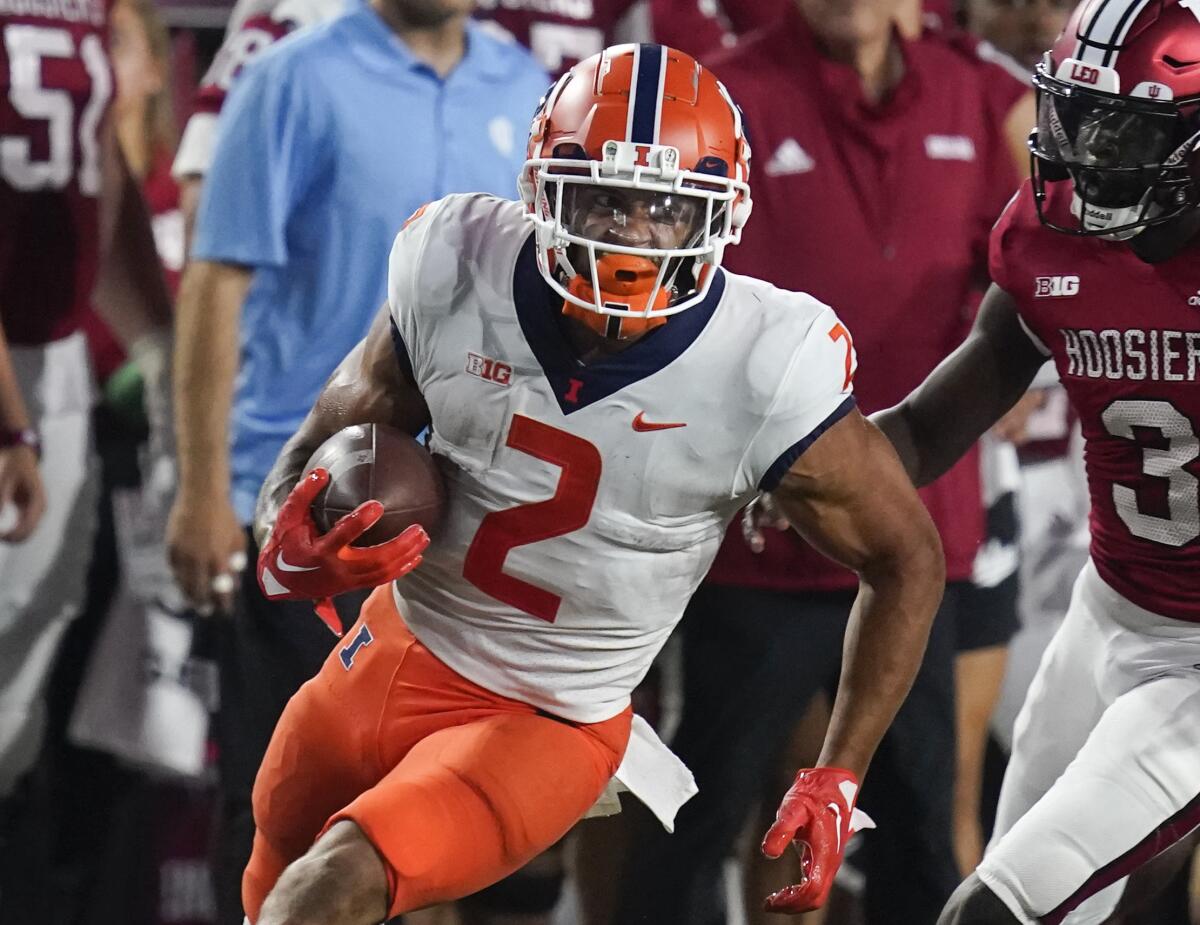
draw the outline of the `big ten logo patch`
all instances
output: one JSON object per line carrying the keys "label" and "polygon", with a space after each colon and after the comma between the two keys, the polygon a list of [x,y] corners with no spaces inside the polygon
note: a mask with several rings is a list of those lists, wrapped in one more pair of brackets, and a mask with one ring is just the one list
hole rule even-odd
{"label": "big ten logo patch", "polygon": [[466,372],[481,379],[503,386],[508,386],[511,382],[513,370],[510,365],[501,361],[474,353],[470,351],[467,355]]}
{"label": "big ten logo patch", "polygon": [[360,650],[372,643],[373,637],[368,626],[363,624],[350,642],[341,647],[339,654],[339,658],[345,670],[350,671]]}
{"label": "big ten logo patch", "polygon": [[1036,277],[1034,296],[1039,298],[1052,297],[1069,297],[1078,294],[1080,286],[1080,278],[1076,275],[1064,275],[1062,276],[1052,276]]}

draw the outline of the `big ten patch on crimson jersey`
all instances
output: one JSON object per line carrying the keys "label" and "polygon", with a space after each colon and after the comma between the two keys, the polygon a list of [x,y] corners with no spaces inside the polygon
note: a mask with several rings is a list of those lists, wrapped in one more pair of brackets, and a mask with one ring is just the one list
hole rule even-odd
{"label": "big ten patch on crimson jersey", "polygon": [[[1013,199],[994,231],[991,244],[991,277],[1016,301],[1023,324],[1053,361],[1081,421],[1091,502],[1091,555],[1103,580],[1135,604],[1168,617],[1200,622],[1200,395],[1200,243],[1194,242],[1168,261],[1150,265],[1138,259],[1126,244],[1056,233],[1039,224],[1029,183]],[[1067,215],[1071,193],[1066,183],[1052,188],[1047,207]]]}
{"label": "big ten patch on crimson jersey", "polygon": [[176,177],[204,175],[210,166],[216,142],[216,120],[235,81],[245,67],[268,47],[292,31],[331,19],[345,9],[346,0],[238,0],[231,14],[223,42],[196,90],[192,112],[181,139],[172,170]]}
{"label": "big ten patch on crimson jersey", "polygon": [[113,75],[107,55],[108,0],[0,0],[0,315],[8,340],[18,344],[40,344],[63,337],[77,329],[87,310],[94,285],[100,244],[99,204],[102,182],[102,136],[113,91]]}
{"label": "big ten patch on crimson jersey", "polygon": [[432,204],[399,234],[390,261],[389,298],[399,352],[430,408],[433,449],[448,484],[447,514],[420,567],[397,584],[398,605],[419,639],[450,666],[478,684],[578,722],[602,721],[623,709],[708,568],[731,516],[762,487],[771,488],[808,445],[852,408],[851,385],[855,363],[850,337],[830,308],[809,297],[721,271],[704,301],[688,308],[620,354],[585,366],[576,361],[559,328],[562,305],[538,272],[532,231],[519,204],[481,195],[456,195]]}

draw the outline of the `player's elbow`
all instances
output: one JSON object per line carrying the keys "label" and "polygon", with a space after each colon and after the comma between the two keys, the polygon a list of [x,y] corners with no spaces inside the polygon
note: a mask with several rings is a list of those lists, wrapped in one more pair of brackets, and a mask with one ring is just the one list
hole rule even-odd
{"label": "player's elbow", "polygon": [[898,583],[938,590],[939,597],[944,584],[946,571],[944,554],[939,532],[922,506],[918,516],[911,517],[904,530],[896,535],[891,543],[862,570],[862,577],[867,583],[877,586],[888,583]]}

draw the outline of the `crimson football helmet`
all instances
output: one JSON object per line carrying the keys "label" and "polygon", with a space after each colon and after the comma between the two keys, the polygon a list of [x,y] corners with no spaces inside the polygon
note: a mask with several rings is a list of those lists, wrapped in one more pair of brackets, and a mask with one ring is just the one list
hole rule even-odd
{"label": "crimson football helmet", "polygon": [[527,158],[520,179],[520,192],[536,229],[539,271],[564,301],[564,311],[608,337],[623,338],[640,333],[704,299],[727,245],[736,243],[752,208],[748,181],[750,150],[738,109],[717,79],[689,55],[658,44],[612,46],[575,66],[560,79],[544,99],[532,123]]}
{"label": "crimson football helmet", "polygon": [[[1126,241],[1150,226],[1166,222],[1200,204],[1200,154],[1200,0],[1083,0],[1072,14],[1058,40],[1036,68],[1034,83],[1038,99],[1038,123],[1030,138],[1035,199],[1041,221],[1054,230]],[[1046,205],[1046,183],[1068,180],[1073,183],[1072,211],[1074,226],[1057,222]]]}

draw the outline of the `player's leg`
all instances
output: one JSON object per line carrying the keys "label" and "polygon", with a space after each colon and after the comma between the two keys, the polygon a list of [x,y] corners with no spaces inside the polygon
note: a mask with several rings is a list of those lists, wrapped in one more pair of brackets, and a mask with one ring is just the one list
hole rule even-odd
{"label": "player's leg", "polygon": [[985,756],[990,734],[990,723],[1003,683],[1009,641],[1018,627],[1017,606],[1018,579],[1015,571],[993,585],[974,583],[965,589],[956,622],[955,680],[957,755],[954,791],[954,848],[960,876],[972,873],[982,857],[984,844],[981,810]]}
{"label": "player's leg", "polygon": [[533,712],[497,712],[434,732],[413,746],[382,780],[333,817],[331,827],[304,857],[287,869],[264,905],[257,925],[376,925],[382,911],[392,916],[473,893],[504,878],[563,837],[597,799],[618,766],[629,736],[629,712],[599,724],[578,725]]}
{"label": "player's leg", "polygon": [[937,921],[937,925],[1022,925],[1023,920],[1016,917],[996,894],[987,885],[982,882],[977,874],[972,873],[955,891],[945,909]]}
{"label": "player's leg", "polygon": [[337,644],[315,677],[304,684],[284,709],[261,764],[253,791],[253,848],[241,879],[242,906],[252,922],[257,920],[261,904],[287,866],[307,853],[331,816],[379,780],[386,771],[375,761],[378,721],[386,703],[393,676],[413,641],[394,611],[389,588],[378,589],[363,606],[361,619]]}
{"label": "player's leg", "polygon": [[90,438],[90,381],[85,338],[79,333],[41,348],[11,347],[14,369],[43,441],[42,477],[46,486],[47,508],[37,528],[25,542],[15,545],[0,544],[0,798],[6,797],[35,760],[45,724],[44,689],[64,632],[82,605],[96,519],[96,472]]}
{"label": "player's leg", "polygon": [[[288,703],[304,683],[315,676],[338,641],[313,612],[310,601],[267,601],[253,575],[258,550],[247,530],[247,557],[250,565],[241,578],[232,613],[215,624],[221,703],[237,704],[237,709],[219,711],[214,729],[219,747],[220,837],[214,847],[214,877],[219,922],[238,921],[242,908],[242,878],[252,852],[255,830],[252,795],[256,777],[279,719]],[[366,594],[360,592],[339,596],[335,602],[346,627],[355,623]]]}
{"label": "player's leg", "polygon": [[1164,676],[1134,686],[1111,705],[1076,758],[1049,791],[989,851],[977,874],[1022,922],[1040,922],[1044,925],[1099,925],[1113,912],[1126,875],[1200,826],[1200,743],[1195,734],[1195,717],[1200,714],[1200,671]]}
{"label": "player's leg", "polygon": [[1081,590],[1082,576],[1077,582],[1066,617],[1047,647],[1014,725],[1012,753],[1004,777],[990,848],[1052,787],[1067,766],[1073,761],[1108,705],[1108,699],[1100,688],[1107,653],[1105,632],[1084,600]]}

